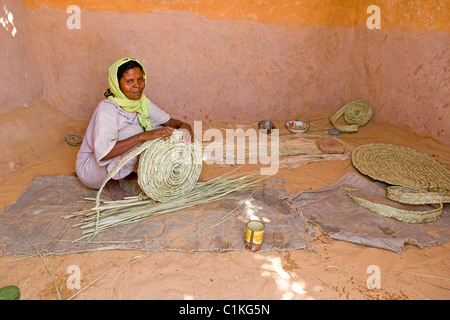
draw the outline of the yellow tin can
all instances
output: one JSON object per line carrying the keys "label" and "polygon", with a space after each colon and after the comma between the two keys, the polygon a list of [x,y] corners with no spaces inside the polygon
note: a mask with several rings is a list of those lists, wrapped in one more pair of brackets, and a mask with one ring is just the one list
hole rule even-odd
{"label": "yellow tin can", "polygon": [[265,226],[263,222],[256,220],[252,220],[248,222],[247,227],[245,241],[245,246],[248,250],[253,251],[255,252],[260,250],[262,245]]}

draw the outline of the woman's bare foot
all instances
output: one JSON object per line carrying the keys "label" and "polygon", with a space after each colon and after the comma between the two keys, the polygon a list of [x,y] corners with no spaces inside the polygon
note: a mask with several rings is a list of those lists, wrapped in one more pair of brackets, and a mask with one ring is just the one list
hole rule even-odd
{"label": "woman's bare foot", "polygon": [[110,179],[106,184],[102,192],[113,200],[119,200],[130,196],[130,194],[121,188],[118,180]]}

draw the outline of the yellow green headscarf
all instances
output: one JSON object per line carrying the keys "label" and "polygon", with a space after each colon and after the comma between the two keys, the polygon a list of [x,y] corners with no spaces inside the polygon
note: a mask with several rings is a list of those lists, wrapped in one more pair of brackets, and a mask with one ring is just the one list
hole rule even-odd
{"label": "yellow green headscarf", "polygon": [[[127,112],[133,112],[137,113],[139,122],[145,131],[149,131],[152,130],[151,121],[149,115],[149,101],[144,92],[139,100],[134,100],[128,99],[120,89],[119,80],[117,77],[118,68],[125,63],[129,61],[134,61],[140,64],[144,70],[142,63],[134,59],[128,58],[124,58],[118,60],[112,64],[109,70],[109,80],[110,92],[114,95],[106,97],[113,101]],[[145,70],[143,71],[144,80],[148,79],[147,78]]]}

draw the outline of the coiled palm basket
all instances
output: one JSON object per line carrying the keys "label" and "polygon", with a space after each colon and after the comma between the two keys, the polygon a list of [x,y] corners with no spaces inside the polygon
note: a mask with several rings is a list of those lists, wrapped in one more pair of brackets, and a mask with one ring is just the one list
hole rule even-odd
{"label": "coiled palm basket", "polygon": [[148,148],[141,154],[138,169],[138,183],[141,189],[146,193],[148,197],[156,201],[165,202],[183,195],[187,193],[193,189],[199,178],[202,167],[201,151],[199,143],[196,141],[190,145],[187,145],[181,141],[182,135],[177,135],[177,130],[172,136],[168,143],[160,140],[155,141],[152,146]]}
{"label": "coiled palm basket", "polygon": [[189,145],[185,144],[182,140],[183,135],[182,131],[175,131],[168,141],[157,139],[147,141],[124,157],[108,175],[99,191],[97,195],[97,205],[98,205],[101,193],[107,182],[128,162],[133,158],[140,155],[138,171],[138,183],[142,191],[150,198],[156,201],[165,202],[175,198],[180,197],[192,190],[197,182],[201,172],[202,167],[201,150],[199,143],[196,141]]}
{"label": "coiled palm basket", "polygon": [[[333,126],[338,130],[345,132],[357,132],[359,128],[367,124],[371,120],[373,112],[372,108],[369,103],[361,100],[357,100],[349,102],[345,105],[339,110],[334,114],[331,120]],[[343,115],[347,125],[342,125],[337,123],[337,120]]]}

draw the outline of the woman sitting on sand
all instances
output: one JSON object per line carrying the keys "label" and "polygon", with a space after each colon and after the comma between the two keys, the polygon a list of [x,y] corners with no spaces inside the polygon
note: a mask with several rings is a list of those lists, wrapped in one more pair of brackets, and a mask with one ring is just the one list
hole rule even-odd
{"label": "woman sitting on sand", "polygon": [[[76,173],[81,182],[89,188],[99,189],[108,174],[124,156],[145,141],[158,138],[167,139],[175,129],[184,129],[184,140],[187,144],[193,141],[194,135],[190,125],[179,120],[171,118],[167,113],[159,108],[148,99],[143,92],[145,87],[146,75],[144,68],[137,60],[126,58],[114,62],[109,70],[109,89],[104,92],[106,99],[100,102],[94,112],[87,129],[76,160]],[[119,181],[132,173],[138,160],[137,156],[124,166],[104,187],[103,192],[114,200],[121,199],[129,194],[119,186]]]}

